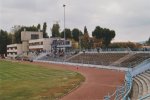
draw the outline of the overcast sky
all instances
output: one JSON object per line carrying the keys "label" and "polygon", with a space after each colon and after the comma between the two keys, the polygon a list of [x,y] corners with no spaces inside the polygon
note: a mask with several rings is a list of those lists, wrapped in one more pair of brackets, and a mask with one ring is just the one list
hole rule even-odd
{"label": "overcast sky", "polygon": [[66,4],[66,27],[69,28],[73,29],[74,28],[78,28],[83,31],[84,30],[84,26],[87,26],[87,28],[90,35],[95,28],[95,26],[100,26],[104,28],[108,28],[114,30],[115,30],[116,34],[114,41],[143,41],[147,40],[150,36],[150,0],[0,0],[0,29],[4,29],[5,30],[10,31],[13,26],[16,25],[24,25],[26,26],[37,25],[38,23],[43,24],[43,22],[47,22],[48,26],[47,30],[50,35],[50,29],[55,22],[58,21],[61,27],[61,30],[63,30],[63,13],[64,9],[63,8],[63,4]]}

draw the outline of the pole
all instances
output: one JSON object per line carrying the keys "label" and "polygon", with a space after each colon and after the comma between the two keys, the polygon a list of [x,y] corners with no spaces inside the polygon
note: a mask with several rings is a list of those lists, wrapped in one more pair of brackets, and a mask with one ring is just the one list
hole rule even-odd
{"label": "pole", "polygon": [[64,39],[66,40],[65,28],[65,7],[66,5],[65,4],[63,5],[64,9]]}
{"label": "pole", "polygon": [[65,25],[65,6],[67,5],[63,4],[64,10],[64,55],[66,60],[66,49],[65,44],[66,46],[66,38]]}

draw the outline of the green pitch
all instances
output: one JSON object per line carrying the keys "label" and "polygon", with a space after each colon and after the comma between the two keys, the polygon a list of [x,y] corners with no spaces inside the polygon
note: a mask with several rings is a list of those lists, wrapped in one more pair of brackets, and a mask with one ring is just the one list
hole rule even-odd
{"label": "green pitch", "polygon": [[1,61],[0,59],[0,100],[53,100],[59,98],[64,95],[77,86],[83,81],[84,81],[84,77],[82,76],[78,73],[70,71],[63,70],[59,70],[47,68],[44,68],[39,66],[24,64],[19,63],[15,62]]}

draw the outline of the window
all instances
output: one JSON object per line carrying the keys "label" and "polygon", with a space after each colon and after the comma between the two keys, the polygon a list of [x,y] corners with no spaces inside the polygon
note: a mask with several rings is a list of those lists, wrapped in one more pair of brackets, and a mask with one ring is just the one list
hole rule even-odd
{"label": "window", "polygon": [[31,39],[39,39],[39,35],[37,34],[31,34]]}

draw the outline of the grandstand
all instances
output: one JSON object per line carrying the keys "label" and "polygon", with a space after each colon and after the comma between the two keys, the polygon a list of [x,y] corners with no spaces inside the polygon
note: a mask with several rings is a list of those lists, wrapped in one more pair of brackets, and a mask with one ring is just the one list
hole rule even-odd
{"label": "grandstand", "polygon": [[114,53],[81,53],[80,55],[76,56],[71,59],[68,60],[68,62],[79,63],[87,64],[102,65],[107,65],[105,66],[109,65],[115,61],[118,60],[124,56],[128,54],[129,53],[116,53],[118,54]]}
{"label": "grandstand", "polygon": [[128,66],[133,67],[134,67],[139,64],[143,61],[149,58],[150,58],[150,53],[135,53],[135,54],[124,60],[125,61],[119,62],[121,63],[115,66],[120,66],[118,65],[125,67],[130,67]]}
{"label": "grandstand", "polygon": [[[128,69],[125,80],[125,82],[122,86],[118,86],[118,87],[114,93],[104,97],[105,100],[112,100],[112,98],[115,100],[121,100],[121,98],[124,100],[129,100],[130,97],[131,99],[132,100],[145,100],[142,98],[149,98],[150,96],[150,55],[149,51],[105,51],[97,52],[89,51],[86,51],[82,52],[75,53],[69,52],[65,53],[65,55],[60,55],[59,52],[54,54],[53,52],[45,52],[37,54],[34,54],[34,60],[37,61],[51,61],[56,63],[65,62],[65,64],[70,63],[68,64],[75,65],[81,64],[81,66],[85,64],[85,65],[90,66],[92,65],[96,67],[97,66],[101,66],[101,65],[105,66],[103,68],[113,69],[113,67],[118,67],[115,69],[119,70],[119,68],[124,68]],[[127,70],[123,70],[123,71],[127,71]],[[30,55],[33,53],[29,54]],[[145,99],[148,100],[150,99]]]}
{"label": "grandstand", "polygon": [[40,55],[36,58],[35,56],[36,60],[54,61],[59,62],[63,62],[61,61],[66,62],[73,63],[84,64],[97,65],[112,66],[119,67],[132,68],[139,64],[145,60],[149,58],[150,58],[150,54],[149,52],[139,51],[141,52],[137,51],[139,52],[134,51],[130,52],[132,51],[106,51],[108,52],[102,51],[104,52],[86,52],[72,53],[68,52],[64,54],[66,55],[60,55],[59,51],[58,53],[48,52],[43,56]]}
{"label": "grandstand", "polygon": [[150,70],[146,70],[148,71],[141,73],[143,74],[140,74],[133,78],[133,85],[131,93],[131,98],[132,100],[136,100],[141,97],[147,95],[149,92],[150,94]]}

